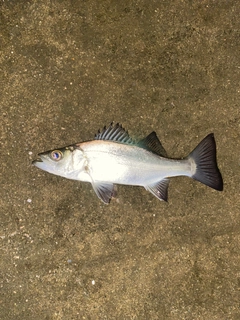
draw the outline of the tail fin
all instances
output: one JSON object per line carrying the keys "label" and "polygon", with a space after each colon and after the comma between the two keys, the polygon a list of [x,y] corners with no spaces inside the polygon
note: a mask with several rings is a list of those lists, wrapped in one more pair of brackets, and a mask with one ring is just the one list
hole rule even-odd
{"label": "tail fin", "polygon": [[223,190],[223,180],[220,172],[217,165],[216,156],[216,145],[213,132],[212,134],[207,135],[190,154],[187,158],[194,160],[196,167],[195,173],[192,176],[192,178],[214,189],[221,191]]}

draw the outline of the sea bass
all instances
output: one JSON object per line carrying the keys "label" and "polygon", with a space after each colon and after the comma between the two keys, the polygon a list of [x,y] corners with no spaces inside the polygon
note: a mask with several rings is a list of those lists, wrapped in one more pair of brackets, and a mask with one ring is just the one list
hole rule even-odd
{"label": "sea bass", "polygon": [[155,132],[150,133],[147,137],[137,142],[132,139],[124,128],[119,124],[111,125],[104,128],[95,135],[95,139],[90,141],[78,143],[65,147],[38,154],[38,158],[32,162],[37,167],[50,173],[70,179],[90,182],[97,196],[105,203],[109,203],[115,192],[114,184],[142,186],[159,199],[167,201],[168,193],[169,177],[180,176],[187,176],[199,181],[212,188],[221,191],[223,190],[223,180],[216,161],[216,145],[213,133],[208,134],[187,157],[182,159],[172,159],[168,158],[166,152],[158,138]]}

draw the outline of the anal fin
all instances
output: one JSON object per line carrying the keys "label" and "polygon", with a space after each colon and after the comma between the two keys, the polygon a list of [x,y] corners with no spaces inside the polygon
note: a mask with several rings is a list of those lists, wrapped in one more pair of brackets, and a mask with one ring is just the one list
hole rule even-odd
{"label": "anal fin", "polygon": [[156,183],[151,185],[145,186],[145,189],[149,191],[160,200],[168,201],[168,191],[169,179],[164,179]]}

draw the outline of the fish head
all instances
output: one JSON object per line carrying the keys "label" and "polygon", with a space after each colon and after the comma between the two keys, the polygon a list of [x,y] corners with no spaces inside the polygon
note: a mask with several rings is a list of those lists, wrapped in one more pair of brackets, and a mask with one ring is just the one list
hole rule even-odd
{"label": "fish head", "polygon": [[38,158],[31,163],[41,169],[50,173],[68,178],[69,179],[77,179],[77,174],[76,163],[80,164],[77,166],[78,170],[82,166],[80,165],[83,160],[83,153],[78,148],[78,150],[73,146],[63,147],[65,148],[56,149],[52,150],[41,153],[38,154]]}

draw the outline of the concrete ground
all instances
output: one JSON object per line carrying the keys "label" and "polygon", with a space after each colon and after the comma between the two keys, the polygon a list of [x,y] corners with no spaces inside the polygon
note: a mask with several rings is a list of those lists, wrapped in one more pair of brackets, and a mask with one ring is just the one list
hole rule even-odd
{"label": "concrete ground", "polygon": [[[1,123],[0,253],[0,319],[28,320],[59,319],[190,319],[213,320],[240,319],[240,174],[240,30],[240,4],[236,1],[119,1],[115,0],[93,1],[21,1],[0,0],[0,115]],[[40,152],[93,138],[97,130],[112,121],[121,122],[133,137],[140,139],[155,129],[170,157],[184,157],[210,132],[215,132],[218,163],[224,179],[224,192],[218,192],[188,178],[180,177],[171,179],[168,204],[161,202],[141,187],[118,186],[118,196],[108,206],[99,201],[89,184],[53,176],[32,166],[31,161]]]}

